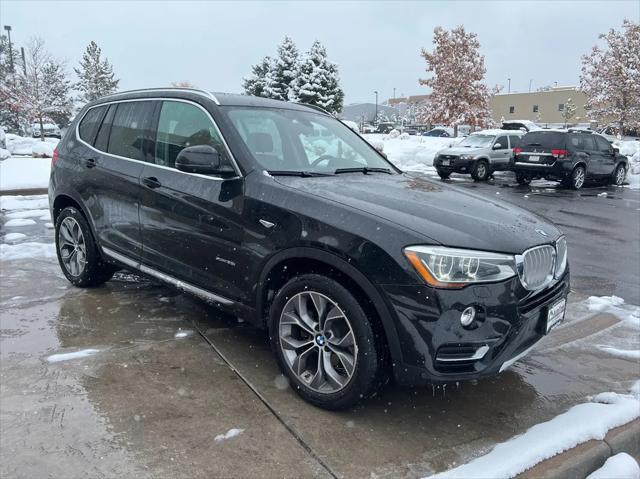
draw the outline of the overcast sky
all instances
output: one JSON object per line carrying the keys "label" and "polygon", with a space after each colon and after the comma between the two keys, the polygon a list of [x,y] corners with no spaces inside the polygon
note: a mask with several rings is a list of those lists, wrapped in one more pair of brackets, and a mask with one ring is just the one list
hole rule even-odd
{"label": "overcast sky", "polygon": [[266,55],[274,55],[278,44],[286,34],[291,36],[301,50],[307,50],[316,38],[326,46],[330,59],[338,64],[347,103],[374,101],[374,90],[380,91],[380,101],[392,96],[395,87],[397,96],[426,93],[416,80],[424,74],[424,61],[419,55],[421,47],[431,48],[433,30],[438,24],[448,29],[462,23],[468,31],[477,32],[486,63],[488,85],[501,84],[507,89],[507,78],[511,78],[511,91],[528,91],[530,79],[534,88],[551,84],[568,85],[577,83],[581,56],[597,41],[597,35],[612,27],[619,28],[624,18],[640,22],[640,0],[521,2],[517,1],[329,2],[235,2],[121,1],[47,2],[0,0],[0,24],[13,26],[12,41],[21,47],[32,36],[41,36],[53,55],[67,60],[69,69],[77,64],[87,43],[94,39],[113,64],[122,89],[169,85],[170,81],[187,80],[202,88],[217,91],[240,92],[242,77],[249,74],[251,66]]}

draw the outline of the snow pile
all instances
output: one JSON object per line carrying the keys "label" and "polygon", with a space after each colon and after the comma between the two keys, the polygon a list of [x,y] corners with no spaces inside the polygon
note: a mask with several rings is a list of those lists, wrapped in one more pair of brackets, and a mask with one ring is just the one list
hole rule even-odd
{"label": "snow pile", "polygon": [[632,394],[620,394],[612,392],[600,393],[588,402],[574,406],[564,413],[546,422],[533,426],[523,434],[498,445],[489,453],[466,464],[430,477],[430,479],[459,478],[463,477],[468,479],[477,478],[497,479],[513,477],[532,467],[538,463],[589,440],[602,440],[610,429],[620,426],[640,417],[640,381],[632,387]]}
{"label": "snow pile", "polygon": [[58,145],[59,139],[55,138],[45,138],[44,142],[39,138],[22,137],[14,134],[6,134],[6,143],[7,149],[12,155],[29,156],[33,156],[37,154],[42,154],[50,152],[49,157],[51,157],[54,148]]}
{"label": "snow pile", "polygon": [[629,166],[627,174],[627,178],[630,188],[635,189],[640,189],[640,141],[617,141],[612,144],[619,149],[620,153],[627,156],[629,160]]}
{"label": "snow pile", "polygon": [[399,168],[406,171],[428,172],[432,172],[433,161],[436,153],[462,140],[462,138],[457,139],[449,138],[433,137],[413,136],[392,138],[391,135],[369,134],[363,135],[366,140],[375,147],[382,145],[384,152],[392,163]]}
{"label": "snow pile", "polygon": [[224,434],[217,435],[215,438],[215,442],[221,442],[225,440],[230,439],[239,435],[243,432],[244,432],[244,429],[234,428],[232,428]]}
{"label": "snow pile", "polygon": [[56,258],[56,252],[55,245],[52,243],[23,242],[16,244],[0,244],[0,260],[8,261],[13,260],[40,258]]}
{"label": "snow pile", "polygon": [[50,158],[53,156],[53,152],[57,145],[50,142],[43,142],[41,141],[33,145],[32,150],[32,156],[38,158]]}
{"label": "snow pile", "polygon": [[10,196],[0,196],[0,210],[11,210],[15,211],[22,210],[41,209],[45,209],[49,207],[48,195],[20,196],[22,195]]}
{"label": "snow pile", "polygon": [[8,158],[11,156],[11,152],[8,150],[1,148],[0,149],[0,160],[3,160]]}
{"label": "snow pile", "polygon": [[95,349],[85,349],[79,351],[68,353],[54,354],[46,358],[49,363],[53,363],[90,356],[99,352],[99,350]]}
{"label": "snow pile", "polygon": [[607,459],[603,466],[589,475],[586,479],[640,479],[640,467],[633,457],[626,453],[619,453]]}
{"label": "snow pile", "polygon": [[0,162],[0,191],[24,189],[47,188],[48,186],[51,167],[51,160],[47,158],[27,158],[13,157]]}
{"label": "snow pile", "polygon": [[614,295],[610,296],[601,296],[603,297],[593,296],[590,297],[585,301],[589,311],[601,313],[602,312],[606,312],[616,316],[633,326],[640,327],[640,307],[626,304],[623,298],[621,298]]}

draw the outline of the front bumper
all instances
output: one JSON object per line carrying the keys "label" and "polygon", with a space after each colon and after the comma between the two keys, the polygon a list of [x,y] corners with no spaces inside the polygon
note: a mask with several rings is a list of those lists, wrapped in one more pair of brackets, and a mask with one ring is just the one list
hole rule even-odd
{"label": "front bumper", "polygon": [[[452,156],[446,157],[438,156],[434,161],[434,167],[441,171],[448,172],[467,173],[471,171],[473,164],[475,160],[466,159],[462,159],[457,156]],[[449,165],[443,165],[443,161],[449,161]]]}
{"label": "front bumper", "polygon": [[[546,321],[549,308],[568,295],[570,288],[569,271],[559,281],[542,291],[533,294],[522,287],[518,278],[513,278],[501,283],[474,285],[458,290],[433,289],[425,285],[387,285],[383,286],[394,313],[402,357],[394,369],[396,381],[401,384],[410,385],[471,379],[497,374],[508,367],[513,359],[530,349],[546,335]],[[460,322],[460,313],[469,306],[475,306],[478,312],[476,321],[469,327],[463,327]]]}

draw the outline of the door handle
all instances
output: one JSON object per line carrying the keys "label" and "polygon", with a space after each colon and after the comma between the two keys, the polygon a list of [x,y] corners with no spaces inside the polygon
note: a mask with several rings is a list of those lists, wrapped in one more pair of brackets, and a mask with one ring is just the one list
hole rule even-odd
{"label": "door handle", "polygon": [[161,184],[156,177],[146,177],[142,179],[142,183],[146,186],[152,189],[153,189],[161,187]]}
{"label": "door handle", "polygon": [[88,168],[92,168],[96,166],[97,164],[96,160],[93,158],[87,158],[89,159],[85,159],[85,166]]}

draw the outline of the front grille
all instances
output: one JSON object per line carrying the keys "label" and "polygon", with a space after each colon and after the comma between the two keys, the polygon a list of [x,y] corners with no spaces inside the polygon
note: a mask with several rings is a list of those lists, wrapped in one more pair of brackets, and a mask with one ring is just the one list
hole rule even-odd
{"label": "front grille", "polygon": [[526,289],[533,290],[537,290],[549,284],[553,280],[556,257],[556,250],[551,246],[545,245],[529,249],[523,253],[519,270],[520,278]]}
{"label": "front grille", "polygon": [[458,157],[459,156],[451,155],[440,155],[440,159],[444,159],[452,161],[456,160]]}

